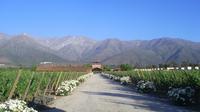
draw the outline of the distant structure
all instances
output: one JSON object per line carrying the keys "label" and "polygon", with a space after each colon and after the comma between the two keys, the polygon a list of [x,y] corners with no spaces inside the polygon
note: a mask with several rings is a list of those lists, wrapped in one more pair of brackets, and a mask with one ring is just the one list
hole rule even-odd
{"label": "distant structure", "polygon": [[134,70],[138,71],[136,70],[145,71],[159,70],[200,70],[200,66],[196,65],[198,66],[192,66],[178,67],[173,67],[159,68],[145,68],[139,69],[137,68]]}
{"label": "distant structure", "polygon": [[54,71],[59,72],[88,72],[88,73],[92,71],[91,67],[87,67],[82,65],[68,65],[62,64],[48,63],[41,63],[43,64],[39,64],[36,68],[36,71],[40,71],[42,72],[46,71],[51,72],[56,72]]}
{"label": "distant structure", "polygon": [[92,62],[92,71],[97,71],[98,72],[102,71],[102,65],[99,61],[96,61]]}
{"label": "distant structure", "polygon": [[174,70],[176,68],[174,67],[167,67],[167,70]]}
{"label": "distant structure", "polygon": [[40,62],[40,64],[52,64],[52,62]]}
{"label": "distant structure", "polygon": [[0,67],[4,67],[6,65],[4,64],[0,64]]}

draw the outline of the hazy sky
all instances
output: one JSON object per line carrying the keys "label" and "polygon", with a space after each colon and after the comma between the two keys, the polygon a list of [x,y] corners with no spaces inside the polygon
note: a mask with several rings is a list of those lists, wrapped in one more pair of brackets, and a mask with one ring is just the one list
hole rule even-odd
{"label": "hazy sky", "polygon": [[0,32],[11,34],[17,34],[25,32],[31,35],[38,36],[43,36],[48,37],[70,35],[81,35],[100,40],[107,38],[118,38],[122,40],[149,39],[163,37],[176,37],[194,41],[200,41],[200,0],[0,0]]}

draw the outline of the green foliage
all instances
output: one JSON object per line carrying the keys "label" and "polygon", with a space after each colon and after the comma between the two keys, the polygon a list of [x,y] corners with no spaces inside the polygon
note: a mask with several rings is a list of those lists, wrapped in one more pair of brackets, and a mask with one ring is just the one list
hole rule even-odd
{"label": "green foliage", "polygon": [[87,67],[92,67],[92,65],[90,64],[85,64],[82,66]]}
{"label": "green foliage", "polygon": [[104,67],[103,65],[103,71],[111,71],[111,67],[109,65],[105,65]]}
{"label": "green foliage", "polygon": [[200,71],[198,70],[194,70],[186,71],[179,70],[175,71],[129,71],[111,72],[107,72],[108,74],[112,74],[116,76],[122,77],[123,76],[130,76],[133,83],[133,84],[137,84],[140,80],[149,81],[155,82],[154,83],[155,85],[158,93],[161,94],[163,93],[166,94],[170,86],[171,87],[176,88],[185,87],[189,86],[195,88],[196,90],[200,88]]}
{"label": "green foliage", "polygon": [[120,67],[122,71],[128,71],[133,69],[133,67],[131,65],[127,64],[121,64]]}
{"label": "green foliage", "polygon": [[37,65],[32,65],[31,68],[32,71],[36,71]]}
{"label": "green foliage", "polygon": [[[49,89],[54,88],[52,89],[57,89],[55,88],[57,81],[59,85],[62,81],[69,80],[77,79],[80,76],[86,74],[82,72],[33,72],[32,70],[28,69],[23,69],[20,76],[19,81],[15,90],[13,97],[14,98],[22,99],[25,93],[26,88],[30,81],[31,81],[31,83],[30,85],[26,99],[27,100],[32,100],[33,97],[38,87],[39,87],[38,94],[43,94],[45,89],[47,86],[48,82],[50,82],[48,88]],[[0,102],[3,101],[5,101],[8,97],[14,82],[15,81],[18,70],[19,69],[0,69]],[[33,76],[32,80],[31,79],[32,73],[33,75]],[[60,80],[58,81],[59,76],[60,76]],[[39,83],[39,82],[41,82],[40,86]]]}

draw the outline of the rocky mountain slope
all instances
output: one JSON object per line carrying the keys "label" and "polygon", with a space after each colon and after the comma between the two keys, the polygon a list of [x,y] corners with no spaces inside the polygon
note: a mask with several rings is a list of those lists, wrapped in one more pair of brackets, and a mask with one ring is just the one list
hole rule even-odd
{"label": "rocky mountain slope", "polygon": [[68,61],[56,55],[54,51],[47,47],[41,45],[36,41],[32,38],[28,36],[24,35],[16,35],[18,36],[14,36],[11,38],[5,38],[4,40],[0,40],[1,41],[0,46],[0,63],[10,64],[21,65],[28,65],[28,66],[32,65],[37,64],[44,61],[48,61],[62,63],[68,62]]}
{"label": "rocky mountain slope", "polygon": [[174,38],[162,38],[150,40],[141,40],[123,41],[116,39],[108,39],[101,41],[96,41],[86,37],[78,36],[68,36],[60,38],[44,39],[38,39],[24,34],[15,36],[11,36],[1,33],[0,34],[0,63],[22,64],[27,65],[37,64],[42,61],[49,61],[59,63],[89,63],[95,60],[98,60],[105,64],[120,64],[124,63],[145,65],[152,64],[166,63],[175,62],[180,63],[186,61],[193,63],[200,63],[200,42],[193,42],[186,40]]}

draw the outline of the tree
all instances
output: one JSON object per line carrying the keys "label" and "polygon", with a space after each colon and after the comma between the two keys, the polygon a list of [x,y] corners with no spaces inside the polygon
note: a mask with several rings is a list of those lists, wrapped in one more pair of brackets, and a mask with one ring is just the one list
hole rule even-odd
{"label": "tree", "polygon": [[164,65],[163,63],[163,66],[166,70],[168,66],[169,68],[169,64],[165,63]]}
{"label": "tree", "polygon": [[159,64],[159,68],[164,68],[164,64]]}
{"label": "tree", "polygon": [[138,68],[136,69],[143,68],[141,67],[143,66],[138,63],[137,62],[134,66],[134,68]]}
{"label": "tree", "polygon": [[187,61],[182,61],[181,66],[183,67],[187,67],[189,64],[189,62]]}
{"label": "tree", "polygon": [[128,71],[133,69],[132,65],[126,64],[121,64],[120,67],[121,70],[124,71]]}
{"label": "tree", "polygon": [[108,65],[104,65],[103,68],[104,71],[111,71],[111,67]]}
{"label": "tree", "polygon": [[151,68],[157,68],[157,65],[151,65]]}
{"label": "tree", "polygon": [[174,67],[178,67],[178,65],[175,61],[171,61],[169,64],[169,66]]}

